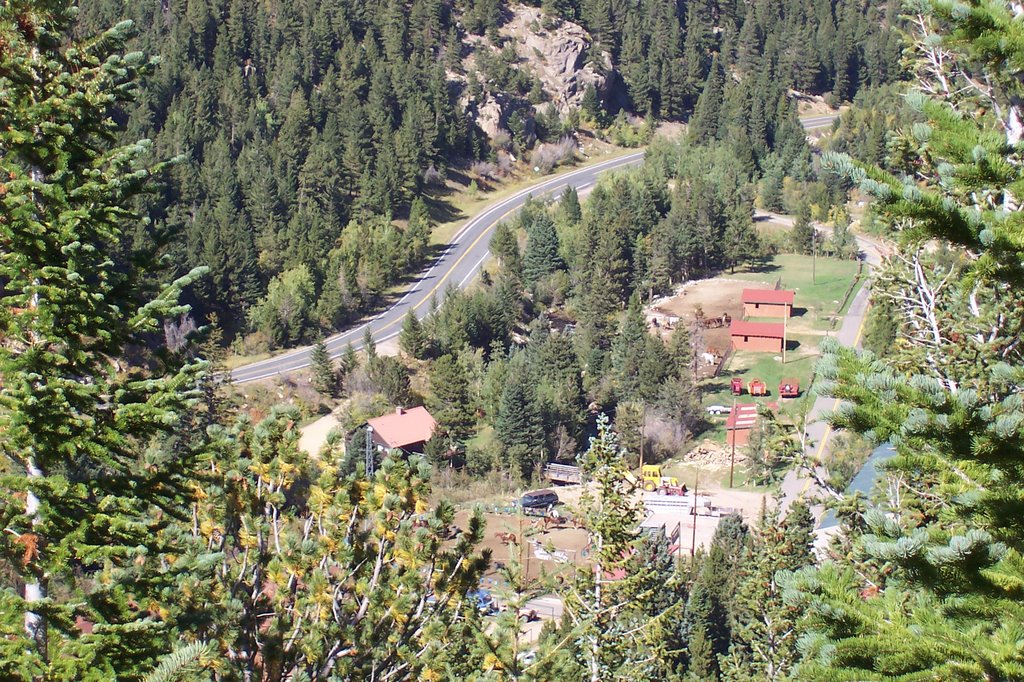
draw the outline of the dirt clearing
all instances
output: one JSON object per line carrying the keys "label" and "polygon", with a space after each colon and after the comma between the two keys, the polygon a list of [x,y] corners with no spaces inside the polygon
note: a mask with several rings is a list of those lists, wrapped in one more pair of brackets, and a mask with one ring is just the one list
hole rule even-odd
{"label": "dirt clearing", "polygon": [[[716,277],[688,282],[679,286],[672,296],[657,299],[648,307],[647,316],[648,322],[657,332],[667,339],[677,324],[685,324],[694,330],[697,308],[701,309],[706,318],[719,318],[726,314],[735,319],[743,319],[742,291],[746,288],[772,288],[774,283],[767,280],[763,282]],[[717,328],[702,329],[695,332],[694,341],[698,352],[717,352],[720,356],[730,349],[731,343],[728,324]]]}

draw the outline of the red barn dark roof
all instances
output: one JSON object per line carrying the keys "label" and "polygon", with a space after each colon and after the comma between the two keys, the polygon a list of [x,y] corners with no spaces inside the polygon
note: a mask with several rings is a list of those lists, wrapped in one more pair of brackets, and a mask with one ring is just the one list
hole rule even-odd
{"label": "red barn dark roof", "polygon": [[783,323],[752,322],[734,319],[731,323],[730,328],[730,336],[764,337],[778,339],[783,339],[785,330]]}
{"label": "red barn dark roof", "polygon": [[744,289],[742,293],[742,303],[776,304],[780,305],[785,304],[792,306],[794,302],[795,292],[791,290],[748,289]]}

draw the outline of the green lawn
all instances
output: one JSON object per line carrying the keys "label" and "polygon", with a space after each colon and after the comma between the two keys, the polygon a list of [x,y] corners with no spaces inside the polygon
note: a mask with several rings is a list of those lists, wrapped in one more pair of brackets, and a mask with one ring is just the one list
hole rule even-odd
{"label": "green lawn", "polygon": [[[820,342],[830,327],[832,315],[846,311],[836,311],[859,268],[855,261],[818,258],[812,283],[812,257],[787,254],[776,256],[763,267],[735,273],[730,277],[760,281],[781,279],[781,287],[796,290],[794,317],[787,322],[787,336],[789,343],[784,366],[781,354],[741,351],[733,353],[717,378],[701,382],[704,405],[718,404],[731,406],[734,398],[729,390],[732,377],[742,378],[745,393],[736,399],[741,402],[779,402],[782,411],[800,410],[811,405],[802,401],[809,391]],[[801,389],[801,400],[779,399],[778,388],[781,379],[798,379]],[[770,394],[764,398],[752,398],[745,388],[751,379],[760,379],[766,382]],[[724,417],[709,417],[714,427],[703,435],[719,442],[725,442]]]}
{"label": "green lawn", "polygon": [[798,333],[804,330],[824,330],[829,328],[832,315],[842,311],[837,310],[847,289],[858,271],[857,261],[787,254],[774,256],[764,267],[755,267],[747,271],[738,271],[729,277],[759,281],[781,279],[781,288],[795,290],[794,316],[791,321],[792,331]]}
{"label": "green lawn", "polygon": [[[730,391],[730,381],[732,377],[742,378],[744,385],[744,394],[737,399],[742,402],[774,402],[779,400],[778,385],[782,379],[798,379],[802,393],[806,393],[809,387],[817,354],[815,346],[813,355],[809,349],[803,353],[799,350],[787,353],[787,361],[785,365],[781,364],[780,356],[775,354],[744,351],[734,353],[718,378],[706,381],[701,385],[704,392],[704,403],[711,404],[731,405],[733,397]],[[765,398],[753,398],[746,391],[747,384],[753,379],[760,379],[766,382],[770,394]]]}

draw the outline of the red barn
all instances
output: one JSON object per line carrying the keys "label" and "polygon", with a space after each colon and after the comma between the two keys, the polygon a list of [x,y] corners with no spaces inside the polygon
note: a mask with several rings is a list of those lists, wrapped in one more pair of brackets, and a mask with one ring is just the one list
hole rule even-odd
{"label": "red barn", "polygon": [[742,293],[742,302],[744,306],[744,314],[748,317],[791,317],[796,292],[789,290],[744,289]]}
{"label": "red barn", "polygon": [[785,329],[782,323],[770,323],[752,322],[741,320],[732,320],[730,327],[730,332],[733,348],[737,350],[747,350],[765,352],[782,352],[783,346]]}

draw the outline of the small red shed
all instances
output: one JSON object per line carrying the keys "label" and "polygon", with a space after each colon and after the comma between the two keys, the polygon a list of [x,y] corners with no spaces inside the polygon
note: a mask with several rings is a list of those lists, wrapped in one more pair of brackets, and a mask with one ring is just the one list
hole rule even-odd
{"label": "small red shed", "polygon": [[741,446],[747,444],[751,432],[757,421],[758,416],[756,403],[741,403],[736,405],[726,420],[727,444]]}
{"label": "small red shed", "polygon": [[795,292],[791,290],[743,289],[742,300],[745,316],[750,317],[791,317],[795,294]]}
{"label": "small red shed", "polygon": [[732,320],[730,327],[730,332],[733,348],[737,350],[746,350],[766,352],[781,352],[783,348],[783,341],[786,327],[781,323],[772,323],[752,322],[741,320]]}

